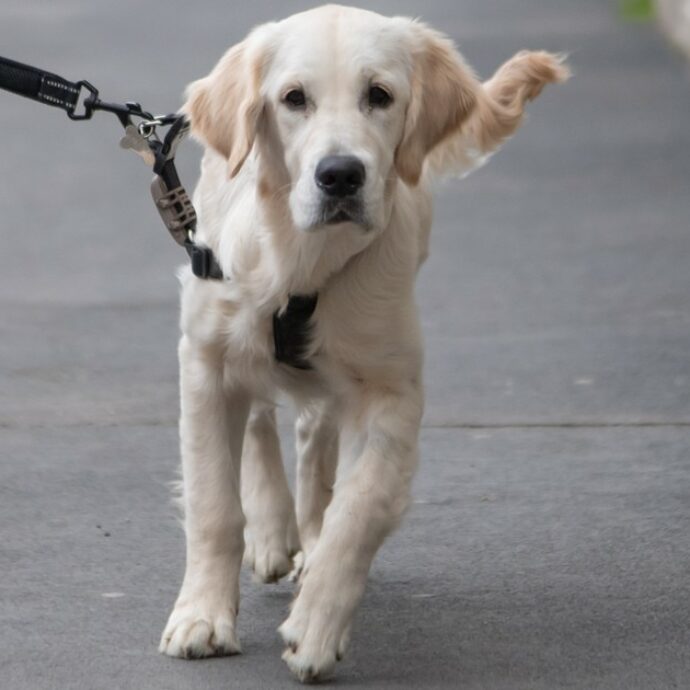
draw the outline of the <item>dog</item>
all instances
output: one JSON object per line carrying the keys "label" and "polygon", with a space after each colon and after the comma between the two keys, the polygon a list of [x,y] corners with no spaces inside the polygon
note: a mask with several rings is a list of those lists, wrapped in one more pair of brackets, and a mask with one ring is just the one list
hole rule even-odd
{"label": "dog", "polygon": [[[243,556],[260,581],[274,582],[296,567],[299,590],[279,631],[286,645],[283,658],[300,681],[311,681],[328,676],[347,648],[353,619],[374,555],[405,511],[418,458],[418,435],[423,411],[422,344],[414,294],[415,275],[427,255],[431,218],[430,184],[441,175],[463,175],[481,165],[521,124],[524,108],[548,83],[565,81],[569,73],[562,57],[544,52],[521,52],[504,64],[490,80],[481,84],[448,39],[415,19],[386,17],[359,9],[329,5],[255,28],[244,41],[228,50],[208,76],[190,84],[183,109],[205,150],[194,200],[199,219],[195,242],[212,249],[225,279],[200,281],[187,267],[181,271],[180,418],[186,570],[180,592],[162,636],[160,652],[183,658],[238,654],[239,575]],[[298,410],[296,500],[294,504],[281,459],[275,416],[276,394],[283,392],[294,400]],[[288,319],[287,338],[299,341],[293,361],[276,359],[275,328],[295,303],[309,306],[301,318]]]}

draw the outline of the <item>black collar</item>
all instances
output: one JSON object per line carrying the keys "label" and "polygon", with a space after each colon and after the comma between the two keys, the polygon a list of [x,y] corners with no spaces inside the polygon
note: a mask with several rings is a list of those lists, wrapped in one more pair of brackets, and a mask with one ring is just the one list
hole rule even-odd
{"label": "black collar", "polygon": [[224,280],[224,275],[220,266],[211,249],[195,243],[191,240],[187,240],[184,245],[190,259],[192,272],[195,276],[201,279]]}

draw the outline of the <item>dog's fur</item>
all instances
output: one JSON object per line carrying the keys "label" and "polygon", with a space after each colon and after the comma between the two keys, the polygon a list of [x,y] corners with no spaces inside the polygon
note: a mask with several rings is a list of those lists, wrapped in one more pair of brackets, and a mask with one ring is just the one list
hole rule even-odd
{"label": "dog's fur", "polygon": [[[416,21],[337,6],[327,6],[256,28],[244,42],[230,49],[208,76],[190,85],[185,110],[206,149],[194,202],[200,218],[196,241],[211,246],[228,280],[202,281],[183,269],[180,356],[182,455],[187,564],[181,591],[162,637],[160,650],[172,656],[193,657],[240,652],[235,621],[239,605],[239,571],[243,553],[258,579],[271,583],[288,573],[298,550],[299,592],[280,631],[286,644],[284,659],[302,681],[326,676],[344,653],[372,559],[405,510],[417,459],[418,432],[423,409],[422,348],[413,290],[417,268],[426,256],[431,217],[430,183],[438,173],[465,174],[482,163],[521,123],[525,103],[536,97],[546,83],[563,81],[568,74],[559,55],[520,52],[481,85],[447,38]],[[290,295],[319,293],[307,354],[314,370],[302,371],[275,362],[272,341],[272,314],[286,305]],[[367,179],[356,198],[341,202],[351,219],[335,223],[314,177],[318,161],[331,154],[355,155],[364,165]],[[296,508],[282,466],[273,405],[277,391],[286,391],[299,406]],[[381,85],[394,99],[387,107],[371,106],[371,85]],[[296,88],[305,92],[306,105],[296,108],[285,103],[285,95]]]}

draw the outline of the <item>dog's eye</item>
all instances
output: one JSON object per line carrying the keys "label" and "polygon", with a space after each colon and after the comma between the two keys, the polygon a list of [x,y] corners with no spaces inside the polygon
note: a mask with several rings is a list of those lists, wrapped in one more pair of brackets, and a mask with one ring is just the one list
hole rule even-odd
{"label": "dog's eye", "polygon": [[391,95],[383,88],[379,86],[371,86],[368,93],[368,103],[371,108],[386,108],[393,100]]}
{"label": "dog's eye", "polygon": [[306,104],[306,97],[304,93],[301,89],[292,89],[285,95],[283,100],[289,106],[293,108],[303,108]]}

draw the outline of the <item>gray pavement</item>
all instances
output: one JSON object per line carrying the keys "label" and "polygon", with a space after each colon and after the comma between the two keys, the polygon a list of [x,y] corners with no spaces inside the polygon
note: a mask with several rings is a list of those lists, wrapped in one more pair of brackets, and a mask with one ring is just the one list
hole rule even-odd
{"label": "gray pavement", "polygon": [[[544,0],[421,3],[390,1],[365,4],[383,12],[420,15],[455,38],[471,64],[486,76],[517,49],[528,47],[570,51],[576,78],[565,87],[550,89],[532,108],[528,124],[483,171],[439,190],[431,258],[419,277],[419,293],[427,345],[427,412],[414,502],[403,524],[375,561],[349,655],[339,668],[337,686],[538,690],[651,690],[690,687],[690,86],[687,67],[650,26],[619,23],[612,2]],[[291,599],[290,585],[257,586],[244,577],[240,627],[245,653],[239,658],[178,662],[158,655],[155,646],[182,576],[183,540],[169,496],[177,465],[176,266],[183,260],[158,221],[147,194],[149,173],[136,158],[117,149],[117,124],[104,115],[87,124],[71,124],[61,113],[0,92],[0,214],[4,250],[0,253],[0,688],[9,690],[78,689],[295,688],[281,660],[277,628]],[[303,2],[204,3],[65,0],[59,3],[6,0],[0,9],[1,54],[95,82],[111,100],[139,99],[155,111],[177,108],[184,83],[206,72],[223,50],[254,24],[310,5]],[[192,187],[199,150],[185,146],[182,173]],[[282,424],[288,465],[293,465],[288,414]]]}

